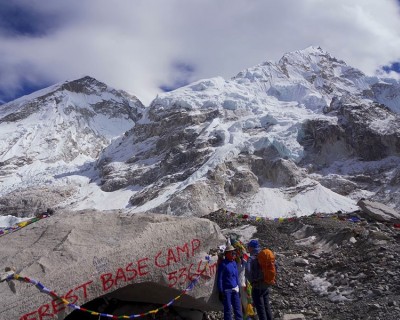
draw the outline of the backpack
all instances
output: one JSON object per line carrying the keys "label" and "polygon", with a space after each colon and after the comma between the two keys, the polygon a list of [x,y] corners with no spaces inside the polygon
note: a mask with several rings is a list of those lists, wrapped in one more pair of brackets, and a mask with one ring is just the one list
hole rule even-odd
{"label": "backpack", "polygon": [[269,249],[263,249],[258,253],[257,258],[259,264],[263,274],[264,280],[265,283],[269,285],[275,285],[276,283],[276,274],[275,257],[273,252]]}

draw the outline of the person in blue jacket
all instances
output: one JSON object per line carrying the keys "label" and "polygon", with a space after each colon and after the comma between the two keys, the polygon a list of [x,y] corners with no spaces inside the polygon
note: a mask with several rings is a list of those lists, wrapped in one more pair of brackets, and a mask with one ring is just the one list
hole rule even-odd
{"label": "person in blue jacket", "polygon": [[223,261],[218,265],[217,281],[219,294],[219,298],[223,304],[224,308],[224,320],[232,320],[232,308],[236,320],[243,320],[242,312],[240,296],[239,291],[239,279],[238,274],[237,265],[235,260],[236,254],[235,248],[231,245],[226,248],[225,253],[225,257]]}

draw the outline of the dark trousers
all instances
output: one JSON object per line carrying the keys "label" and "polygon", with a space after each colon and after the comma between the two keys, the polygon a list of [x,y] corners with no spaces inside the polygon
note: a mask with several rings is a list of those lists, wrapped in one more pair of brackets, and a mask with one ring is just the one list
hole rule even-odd
{"label": "dark trousers", "polygon": [[242,309],[241,305],[240,296],[238,292],[231,290],[225,290],[224,293],[224,298],[223,302],[224,310],[224,320],[231,320],[232,318],[232,309],[233,307],[233,312],[236,320],[241,320],[243,319],[242,314]]}
{"label": "dark trousers", "polygon": [[252,297],[255,308],[256,308],[259,320],[273,320],[272,314],[269,301],[269,288],[263,289],[252,288]]}

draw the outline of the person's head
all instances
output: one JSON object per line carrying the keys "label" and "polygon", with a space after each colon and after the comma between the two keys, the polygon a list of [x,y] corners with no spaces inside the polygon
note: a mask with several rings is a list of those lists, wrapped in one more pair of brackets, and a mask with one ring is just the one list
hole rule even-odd
{"label": "person's head", "polygon": [[236,249],[231,245],[226,248],[224,254],[225,252],[225,258],[230,261],[233,261],[236,257]]}
{"label": "person's head", "polygon": [[260,246],[258,240],[254,239],[250,240],[250,241],[247,246],[249,253],[251,253],[255,250],[257,250]]}

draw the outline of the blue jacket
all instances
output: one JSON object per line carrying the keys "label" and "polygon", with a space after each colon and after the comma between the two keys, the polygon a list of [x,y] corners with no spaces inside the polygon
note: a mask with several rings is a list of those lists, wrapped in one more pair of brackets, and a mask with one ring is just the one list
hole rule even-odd
{"label": "blue jacket", "polygon": [[220,264],[218,267],[217,283],[219,292],[224,292],[224,290],[230,289],[234,288],[239,285],[238,273],[237,266],[235,261],[230,261],[226,259],[224,259]]}

